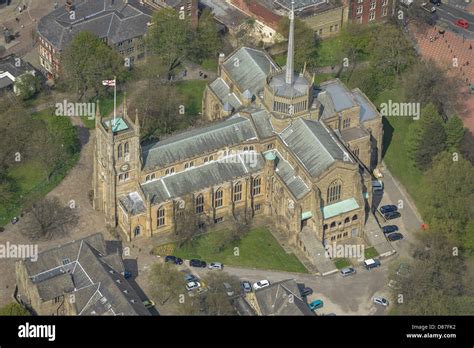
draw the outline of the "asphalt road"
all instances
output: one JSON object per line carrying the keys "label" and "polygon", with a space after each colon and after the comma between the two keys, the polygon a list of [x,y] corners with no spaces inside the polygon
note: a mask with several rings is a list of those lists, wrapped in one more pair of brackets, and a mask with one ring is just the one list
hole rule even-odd
{"label": "asphalt road", "polygon": [[[445,4],[440,5],[442,6],[436,7],[437,11],[436,12],[439,18],[437,24],[444,23],[448,26],[450,30],[460,35],[464,35],[465,38],[470,39],[474,39],[474,15],[453,6]],[[464,29],[454,24],[454,22],[459,19],[464,19],[470,24],[468,29]]]}

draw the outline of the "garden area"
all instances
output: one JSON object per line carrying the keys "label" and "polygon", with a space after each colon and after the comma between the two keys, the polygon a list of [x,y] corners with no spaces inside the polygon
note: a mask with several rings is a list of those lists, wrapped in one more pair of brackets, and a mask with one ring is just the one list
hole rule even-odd
{"label": "garden area", "polygon": [[221,262],[227,265],[253,268],[267,270],[275,270],[291,272],[308,273],[304,266],[294,254],[287,254],[268,230],[264,228],[255,228],[246,233],[240,240],[222,247],[222,235],[226,231],[217,231],[199,236],[180,247],[177,243],[168,244],[156,247],[153,251],[160,256],[173,255],[185,259],[190,259],[195,258],[204,260],[207,262]]}

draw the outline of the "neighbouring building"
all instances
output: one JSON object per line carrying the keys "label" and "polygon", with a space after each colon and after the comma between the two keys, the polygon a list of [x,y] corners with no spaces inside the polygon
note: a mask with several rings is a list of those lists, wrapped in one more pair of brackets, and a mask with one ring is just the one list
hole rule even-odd
{"label": "neighbouring building", "polygon": [[37,260],[21,260],[16,263],[17,300],[38,315],[150,315],[135,291],[123,275],[124,271],[124,265],[121,256],[121,250],[116,249],[111,251],[101,233],[97,233],[80,240],[71,242],[39,253]]}
{"label": "neighbouring building", "polygon": [[61,54],[76,35],[81,32],[91,32],[119,53],[124,59],[124,64],[132,66],[145,58],[146,51],[145,42],[145,35],[151,20],[152,11],[138,0],[67,0],[65,6],[61,6],[39,20],[37,32],[38,32],[40,63],[49,78],[54,78],[59,75]]}
{"label": "neighbouring building", "polygon": [[247,15],[255,20],[255,24],[253,27],[253,35],[263,42],[271,43],[283,40],[283,37],[278,34],[280,22],[283,18],[266,7],[255,1],[241,0],[231,0],[231,4]]}
{"label": "neighbouring building", "polygon": [[257,315],[262,316],[314,316],[315,314],[309,309],[308,305],[301,295],[298,285],[294,279],[290,279],[271,284],[271,285],[251,293],[246,294],[246,299]]}
{"label": "neighbouring building", "polygon": [[97,117],[94,159],[94,208],[104,212],[107,223],[117,227],[126,240],[174,233],[185,218],[193,215],[196,227],[214,226],[227,222],[264,218],[273,222],[288,237],[288,243],[299,248],[312,260],[315,246],[363,236],[366,213],[371,205],[371,172],[381,161],[382,137],[382,118],[375,107],[359,89],[350,90],[337,79],[318,85],[314,83],[315,76],[306,71],[294,72],[294,20],[291,20],[286,69],[279,67],[265,51],[242,47],[227,57],[221,54],[217,79],[207,86],[203,98],[203,114],[212,124],[167,137],[151,144],[141,146],[139,114],[132,121],[125,105],[123,114],[115,119]]}
{"label": "neighbouring building", "polygon": [[395,12],[396,0],[350,0],[350,20],[355,23],[366,24],[378,21],[385,20],[392,16]]}
{"label": "neighbouring building", "polygon": [[12,91],[18,95],[19,93],[15,85],[16,82],[22,78],[25,74],[29,74],[35,76],[37,71],[28,63],[24,61],[20,58],[11,55],[4,58],[0,59],[0,92],[7,91]]}
{"label": "neighbouring building", "polygon": [[195,29],[198,25],[199,19],[199,0],[143,0],[144,3],[149,6],[155,10],[159,10],[165,8],[171,8],[183,13],[191,22],[192,25]]}
{"label": "neighbouring building", "polygon": [[[342,26],[348,22],[349,18],[349,0],[295,0],[293,4],[296,16],[303,21],[316,32],[319,37],[323,39],[336,35],[341,30]],[[265,2],[268,6],[272,6],[274,12],[284,14],[291,12],[292,0],[277,0],[273,1],[267,0],[260,0]]]}

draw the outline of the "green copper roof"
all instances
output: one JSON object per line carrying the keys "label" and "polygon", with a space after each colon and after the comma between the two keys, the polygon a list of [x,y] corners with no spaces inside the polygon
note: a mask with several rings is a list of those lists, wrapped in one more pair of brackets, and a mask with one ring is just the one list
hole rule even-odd
{"label": "green copper roof", "polygon": [[323,215],[324,219],[326,219],[345,213],[358,209],[359,209],[359,205],[358,204],[354,198],[350,198],[350,199],[345,200],[322,208]]}
{"label": "green copper roof", "polygon": [[306,211],[308,212],[303,212],[302,215],[301,219],[304,220],[310,219],[312,216],[312,212],[310,211]]}
{"label": "green copper roof", "polygon": [[[129,128],[127,124],[123,118],[119,117],[117,117],[113,126],[113,132],[118,132],[126,130]],[[107,127],[110,127],[110,124],[113,123],[113,118],[112,120],[104,122]]]}
{"label": "green copper roof", "polygon": [[266,160],[270,161],[274,161],[276,159],[276,155],[274,151],[270,151],[264,154],[264,155],[266,159]]}

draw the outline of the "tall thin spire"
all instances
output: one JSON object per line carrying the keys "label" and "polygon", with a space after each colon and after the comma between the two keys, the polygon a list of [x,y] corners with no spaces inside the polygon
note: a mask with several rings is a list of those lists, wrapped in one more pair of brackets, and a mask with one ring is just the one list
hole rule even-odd
{"label": "tall thin spire", "polygon": [[294,82],[294,29],[295,25],[294,21],[295,17],[294,8],[294,0],[293,0],[290,15],[289,41],[288,46],[288,52],[286,68],[286,83],[292,85]]}

